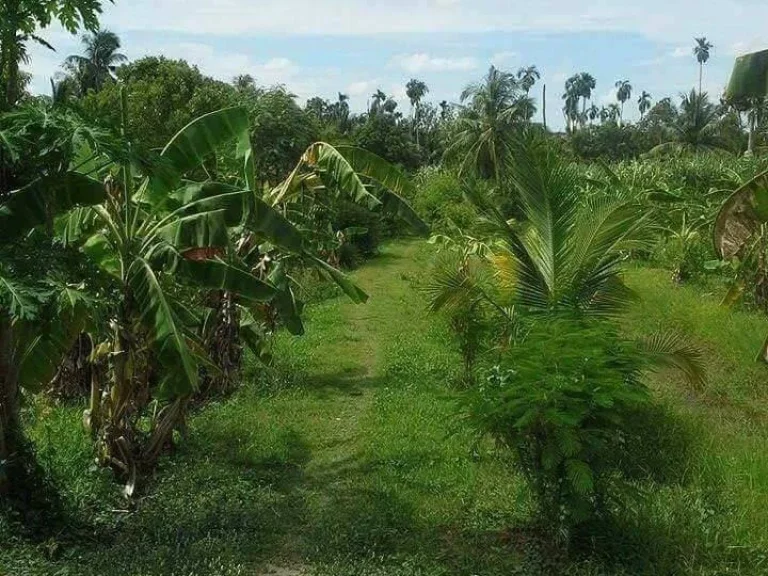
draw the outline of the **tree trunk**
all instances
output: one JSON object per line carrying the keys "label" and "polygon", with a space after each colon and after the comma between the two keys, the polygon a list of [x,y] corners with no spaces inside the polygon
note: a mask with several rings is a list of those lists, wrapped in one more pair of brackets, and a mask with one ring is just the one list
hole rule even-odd
{"label": "tree trunk", "polygon": [[699,78],[699,94],[701,97],[702,92],[703,68],[703,63],[700,63]]}
{"label": "tree trunk", "polygon": [[0,496],[7,494],[12,484],[12,470],[13,462],[17,452],[20,435],[18,387],[18,369],[14,361],[12,328],[10,319],[5,312],[0,311]]}
{"label": "tree trunk", "polygon": [[543,121],[543,125],[545,132],[547,131],[546,108],[546,84],[543,85],[542,94],[542,105]]}
{"label": "tree trunk", "polygon": [[751,110],[748,117],[749,122],[748,143],[747,150],[745,154],[747,156],[752,156],[754,152],[754,146],[756,123],[757,110]]}

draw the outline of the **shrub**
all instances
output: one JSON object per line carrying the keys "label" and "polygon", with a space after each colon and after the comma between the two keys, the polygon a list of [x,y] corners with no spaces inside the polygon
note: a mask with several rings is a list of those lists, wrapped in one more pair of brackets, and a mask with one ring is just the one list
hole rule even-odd
{"label": "shrub", "polygon": [[423,218],[435,229],[445,229],[451,222],[461,229],[470,229],[478,217],[472,205],[464,199],[461,182],[456,174],[449,170],[433,167],[421,169],[415,178],[417,193],[413,201],[413,207],[419,215]]}
{"label": "shrub", "polygon": [[636,380],[643,361],[638,354],[603,325],[587,325],[571,319],[536,323],[525,337],[506,353],[503,363],[490,369],[481,383],[462,396],[464,406],[479,432],[489,434],[512,451],[517,464],[531,489],[541,522],[559,538],[566,538],[578,524],[606,513],[611,499],[621,495],[622,459],[615,457],[624,451],[632,414],[650,401],[646,389]]}

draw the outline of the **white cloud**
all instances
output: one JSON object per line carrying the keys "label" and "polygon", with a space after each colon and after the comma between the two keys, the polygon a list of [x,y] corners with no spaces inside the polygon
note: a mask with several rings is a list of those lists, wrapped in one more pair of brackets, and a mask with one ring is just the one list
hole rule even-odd
{"label": "white cloud", "polygon": [[316,35],[362,35],[400,33],[527,31],[549,32],[604,31],[634,32],[658,40],[675,42],[708,33],[717,45],[728,46],[737,41],[764,38],[764,24],[768,19],[768,3],[752,0],[709,0],[704,11],[699,0],[647,0],[641,3],[634,0],[611,0],[589,5],[568,0],[474,0],[470,2],[455,0],[391,0],[376,2],[361,0],[286,0],[263,2],[244,0],[136,0],[105,7],[104,25],[121,32],[127,30],[159,30],[198,34],[236,35],[273,34],[282,36],[295,34]]}
{"label": "white cloud", "polygon": [[693,51],[691,47],[687,46],[677,46],[670,54],[671,58],[676,58],[693,57]]}
{"label": "white cloud", "polygon": [[426,53],[416,53],[414,54],[402,54],[395,57],[390,61],[390,65],[398,67],[407,72],[412,73],[431,72],[464,71],[471,70],[477,68],[478,64],[477,59],[470,57],[449,58],[441,57],[434,57]]}
{"label": "white cloud", "polygon": [[491,63],[495,66],[500,67],[507,66],[518,61],[519,59],[519,53],[512,51],[502,51],[494,54],[491,58]]}
{"label": "white cloud", "polygon": [[367,96],[373,93],[380,85],[380,80],[378,79],[356,81],[350,84],[346,88],[346,93],[351,96]]}

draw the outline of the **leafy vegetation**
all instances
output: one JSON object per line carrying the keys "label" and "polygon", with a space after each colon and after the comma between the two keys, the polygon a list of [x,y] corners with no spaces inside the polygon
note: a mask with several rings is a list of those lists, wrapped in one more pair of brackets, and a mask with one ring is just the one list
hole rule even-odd
{"label": "leafy vegetation", "polygon": [[[0,4],[0,500],[0,571],[16,574],[449,574],[761,574],[766,568],[765,364],[768,360],[768,164],[760,153],[765,130],[765,57],[761,52],[738,60],[728,92],[716,105],[702,89],[704,68],[714,47],[705,37],[694,39],[700,83],[679,99],[658,99],[625,78],[611,83],[617,100],[601,109],[593,102],[600,80],[585,70],[567,78],[563,95],[565,133],[552,133],[532,91],[542,76],[533,64],[513,72],[492,66],[481,80],[464,88],[459,103],[430,104],[430,86],[414,77],[405,86],[411,114],[401,113],[396,97],[377,88],[364,112],[352,110],[346,94],[299,103],[286,86],[263,87],[245,73],[227,82],[211,79],[186,62],[150,56],[128,63],[117,35],[99,27],[100,2],[52,2],[42,5],[17,0]],[[49,96],[28,95],[20,66],[39,29],[55,22],[82,35],[83,53],[68,56]],[[640,122],[626,119],[636,99]]]}

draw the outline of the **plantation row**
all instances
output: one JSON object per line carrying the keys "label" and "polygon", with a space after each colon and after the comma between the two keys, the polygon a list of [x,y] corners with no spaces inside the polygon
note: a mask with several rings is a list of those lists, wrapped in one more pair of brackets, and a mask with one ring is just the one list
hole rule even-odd
{"label": "plantation row", "polygon": [[[647,92],[639,100],[642,119],[636,126],[623,123],[622,113],[601,115],[587,106],[596,79],[582,72],[565,83],[566,134],[555,134],[534,121],[537,104],[530,94],[539,76],[534,66],[513,74],[493,68],[454,105],[421,103],[429,88],[416,78],[406,86],[414,110],[409,120],[381,90],[365,113],[352,115],[343,94],[333,103],[314,97],[302,109],[284,88],[261,88],[245,75],[228,84],[205,77],[185,62],[152,57],[126,64],[116,35],[98,28],[99,1],[63,0],[44,5],[25,1],[2,4],[0,32],[0,364],[0,532],[24,551],[23,539],[54,541],[70,520],[39,452],[67,446],[55,438],[32,440],[39,415],[62,406],[77,406],[93,459],[136,510],[151,496],[158,466],[187,442],[189,416],[200,415],[248,388],[242,366],[258,361],[257,380],[274,377],[276,335],[304,335],[305,300],[336,293],[360,305],[369,297],[344,271],[376,257],[381,239],[413,235],[430,238],[436,256],[419,288],[429,311],[451,330],[446,352],[461,357],[461,373],[440,384],[456,403],[453,415],[477,437],[494,439],[511,477],[523,482],[531,505],[520,539],[554,551],[566,563],[595,553],[598,530],[631,505],[649,505],[641,491],[663,480],[678,424],[649,385],[653,374],[674,372],[694,399],[709,387],[706,352],[684,328],[669,325],[639,336],[622,324],[638,295],[625,283],[628,266],[666,268],[674,281],[724,291],[726,305],[768,312],[768,162],[761,155],[768,70],[766,52],[740,58],[723,103],[714,106],[698,86],[676,107],[666,98],[652,107]],[[21,64],[27,44],[54,19],[72,32],[86,28],[85,55],[70,55],[50,97],[28,95]],[[732,563],[749,571],[761,561],[761,551],[744,547]],[[698,38],[695,55],[702,67],[712,46]],[[628,80],[616,84],[621,107],[632,95]],[[755,353],[761,362],[768,359],[768,339]]]}

